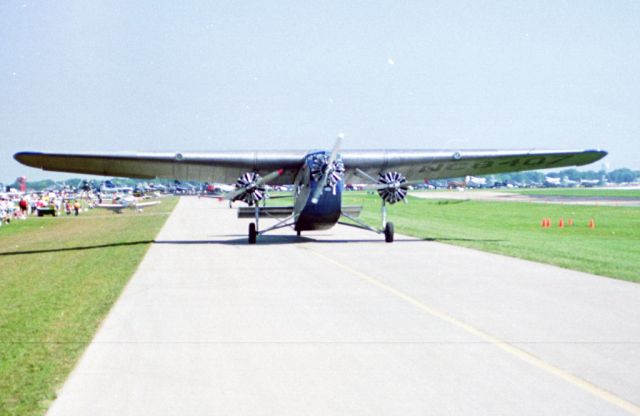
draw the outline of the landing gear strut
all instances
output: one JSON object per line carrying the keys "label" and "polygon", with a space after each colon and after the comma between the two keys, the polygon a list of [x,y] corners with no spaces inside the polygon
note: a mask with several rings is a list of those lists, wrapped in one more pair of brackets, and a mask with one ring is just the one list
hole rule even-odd
{"label": "landing gear strut", "polygon": [[361,220],[343,211],[342,210],[341,215],[349,219],[356,224],[345,222],[338,222],[341,224],[358,228],[368,230],[374,232],[378,234],[384,234],[385,238],[385,242],[390,243],[394,242],[394,224],[387,221],[387,209],[386,204],[383,198],[382,203],[381,211],[382,227],[381,229],[372,227]]}
{"label": "landing gear strut", "polygon": [[[259,221],[261,216],[266,216],[270,217],[269,212],[265,207],[260,208],[258,204],[255,204],[253,207],[255,221],[249,224],[248,233],[248,244],[256,244],[258,236],[277,229],[294,226],[295,224],[293,215],[290,215],[271,226],[265,229],[259,229]],[[278,218],[274,216],[273,218]]]}

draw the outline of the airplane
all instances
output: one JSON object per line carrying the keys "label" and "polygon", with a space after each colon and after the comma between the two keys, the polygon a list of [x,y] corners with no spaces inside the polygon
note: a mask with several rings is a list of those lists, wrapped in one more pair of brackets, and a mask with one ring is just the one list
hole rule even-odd
{"label": "airplane", "polygon": [[480,178],[468,175],[463,180],[457,181],[449,181],[446,186],[450,189],[458,189],[463,190],[466,188],[481,188],[487,186],[487,178]]}
{"label": "airplane", "polygon": [[113,182],[109,180],[105,180],[100,186],[99,191],[106,194],[125,193],[133,193],[133,188],[129,186],[116,186]]}
{"label": "airplane", "polygon": [[134,209],[138,211],[138,212],[142,212],[145,207],[153,206],[157,205],[161,203],[161,201],[157,201],[139,202],[138,203],[139,199],[133,196],[129,195],[130,196],[121,196],[115,197],[111,203],[100,203],[95,205],[96,208],[101,208],[110,210],[117,214],[121,214],[124,209]]}
{"label": "airplane", "polygon": [[465,183],[467,187],[472,188],[480,188],[487,187],[487,178],[480,178],[473,176],[467,175],[465,178]]}
{"label": "airplane", "polygon": [[544,180],[544,186],[547,187],[574,187],[578,185],[577,181],[570,180],[566,175],[562,178],[556,178],[547,176]]}
{"label": "airplane", "polygon": [[218,183],[214,183],[210,184],[206,184],[204,191],[204,193],[208,194],[212,194],[216,195],[221,194],[235,190],[235,186],[226,184]]}
{"label": "airplane", "polygon": [[596,179],[592,180],[586,179],[582,179],[579,181],[579,185],[583,187],[593,187],[603,185],[606,181],[602,179]]}
{"label": "airplane", "polygon": [[[409,186],[431,179],[485,175],[508,172],[585,165],[600,160],[608,154],[601,150],[340,150],[341,135],[331,150],[222,151],[201,153],[173,153],[139,152],[117,153],[47,153],[28,151],[16,153],[13,158],[25,165],[46,170],[134,178],[165,178],[206,182],[235,183],[235,189],[224,196],[230,201],[244,201],[248,206],[238,208],[238,218],[256,218],[248,225],[248,244],[255,244],[258,237],[276,229],[291,227],[300,235],[303,231],[328,229],[339,223],[365,229],[383,235],[388,243],[394,241],[394,224],[387,220],[387,205],[406,200]],[[345,183],[369,181],[369,189],[376,190],[381,199],[381,227],[374,227],[357,218],[361,207],[342,206],[342,195]],[[259,207],[266,196],[266,184],[274,185],[293,184],[294,205],[279,207]],[[273,225],[264,229],[259,229],[259,219],[264,217],[281,219]],[[353,223],[340,221],[341,217],[350,219]]]}

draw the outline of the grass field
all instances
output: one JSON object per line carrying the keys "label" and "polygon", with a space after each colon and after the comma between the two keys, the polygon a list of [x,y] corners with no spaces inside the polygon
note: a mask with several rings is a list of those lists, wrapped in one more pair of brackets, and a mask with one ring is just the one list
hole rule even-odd
{"label": "grass field", "polygon": [[0,415],[36,415],[43,414],[99,325],[131,276],[176,203],[178,198],[167,198],[159,205],[145,209],[144,214],[128,210],[119,215],[96,209],[77,217],[41,218],[32,217],[25,221],[16,221],[0,228]]}
{"label": "grass field", "polygon": [[604,197],[627,198],[640,198],[640,189],[609,189],[577,188],[548,188],[544,189],[521,189],[504,191],[526,195],[556,196],[579,197]]}
{"label": "grass field", "polygon": [[[640,208],[526,203],[458,200],[432,200],[409,197],[409,204],[400,203],[389,207],[389,220],[395,222],[396,232],[413,236],[556,265],[563,267],[635,282],[640,282]],[[343,204],[364,205],[361,217],[372,224],[380,224],[380,201],[378,196],[361,193],[346,193]],[[557,227],[560,218],[573,219],[575,226],[562,228]],[[552,218],[552,228],[544,228],[540,226],[542,218]],[[590,219],[594,219],[596,226],[593,230],[587,226]]]}

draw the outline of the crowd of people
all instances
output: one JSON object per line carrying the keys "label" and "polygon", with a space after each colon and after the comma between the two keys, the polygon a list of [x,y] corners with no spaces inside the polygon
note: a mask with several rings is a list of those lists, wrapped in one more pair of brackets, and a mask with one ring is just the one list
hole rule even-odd
{"label": "crowd of people", "polygon": [[51,215],[55,216],[62,215],[73,215],[78,216],[82,211],[94,206],[93,199],[88,195],[83,195],[79,196],[73,193],[68,193],[64,191],[59,191],[55,192],[21,193],[14,192],[4,193],[0,194],[0,226],[9,224],[14,220],[23,220],[32,215]]}

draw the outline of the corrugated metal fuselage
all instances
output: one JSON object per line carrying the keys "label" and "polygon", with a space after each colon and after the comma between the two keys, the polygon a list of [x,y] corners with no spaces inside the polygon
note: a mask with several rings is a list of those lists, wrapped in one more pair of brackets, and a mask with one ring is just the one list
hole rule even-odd
{"label": "corrugated metal fuselage", "polygon": [[312,158],[316,155],[327,153],[325,152],[315,152],[307,155],[303,166],[296,177],[294,185],[294,191],[295,203],[294,207],[295,231],[321,230],[328,229],[334,226],[339,220],[341,213],[341,200],[344,183],[341,178],[334,187],[329,186],[325,187],[316,205],[311,200],[314,192],[318,185],[318,180],[314,179],[310,167]]}

